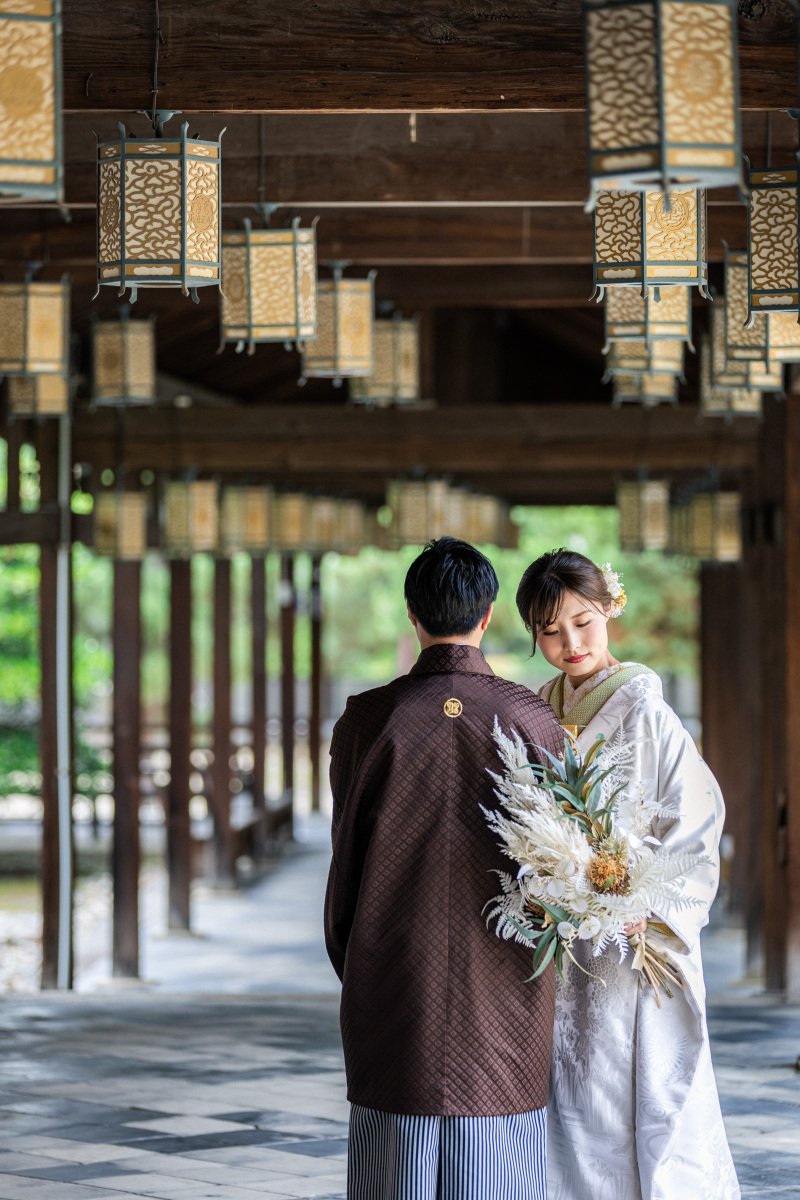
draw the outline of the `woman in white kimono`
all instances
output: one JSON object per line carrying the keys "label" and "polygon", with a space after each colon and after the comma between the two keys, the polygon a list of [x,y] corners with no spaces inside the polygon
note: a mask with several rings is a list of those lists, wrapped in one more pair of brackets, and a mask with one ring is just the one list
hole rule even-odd
{"label": "woman in white kimono", "polygon": [[[577,553],[562,549],[542,556],[526,570],[517,593],[518,609],[538,648],[559,674],[540,691],[585,751],[603,734],[610,739],[621,729],[634,751],[629,776],[644,787],[655,812],[650,832],[669,848],[706,856],[713,865],[697,868],[685,886],[702,904],[651,914],[648,940],[667,952],[685,984],[658,1007],[652,989],[640,990],[631,954],[621,963],[612,951],[594,959],[588,943],[576,943],[584,965],[600,982],[565,961],[565,982],[558,984],[549,1109],[548,1200],[738,1200],[740,1191],[724,1131],[709,1049],[699,937],[718,886],[718,846],[725,811],[719,788],[681,722],[663,698],[660,678],[642,664],[618,662],[608,648],[608,619],[621,613],[626,598],[616,575]],[[631,934],[645,930],[647,921],[627,930]]]}

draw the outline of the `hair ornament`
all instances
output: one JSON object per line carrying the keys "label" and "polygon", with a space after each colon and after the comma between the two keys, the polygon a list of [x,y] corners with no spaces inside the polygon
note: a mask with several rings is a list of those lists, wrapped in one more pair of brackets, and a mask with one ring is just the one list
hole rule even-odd
{"label": "hair ornament", "polygon": [[627,604],[627,598],[625,590],[621,582],[621,574],[613,571],[609,561],[600,568],[608,591],[612,598],[610,617],[615,618],[619,617]]}

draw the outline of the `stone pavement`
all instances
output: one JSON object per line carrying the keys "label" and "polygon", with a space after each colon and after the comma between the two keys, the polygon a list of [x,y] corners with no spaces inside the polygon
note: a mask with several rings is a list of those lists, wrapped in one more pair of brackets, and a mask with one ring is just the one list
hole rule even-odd
{"label": "stone pavement", "polygon": [[[278,867],[272,876],[243,896],[208,896],[198,908],[199,939],[147,939],[147,973],[153,985],[126,991],[107,987],[77,995],[0,996],[0,1200],[132,1200],[143,1196],[171,1200],[247,1200],[344,1198],[347,1109],[337,1019],[338,1000],[320,948],[319,907],[328,856],[313,842]],[[733,985],[741,955],[741,938],[732,930],[709,932],[705,945],[714,1057],[729,1134],[745,1196],[773,1200],[800,1195],[800,1076],[794,1067],[800,1050],[800,1011],[763,999],[753,988]]]}

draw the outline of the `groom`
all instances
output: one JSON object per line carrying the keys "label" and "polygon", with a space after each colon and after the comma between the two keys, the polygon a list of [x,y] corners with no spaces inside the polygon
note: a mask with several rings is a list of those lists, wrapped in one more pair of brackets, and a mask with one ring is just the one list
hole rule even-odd
{"label": "groom", "polygon": [[511,869],[488,829],[481,806],[495,807],[491,770],[499,763],[491,734],[496,715],[505,732],[515,729],[534,747],[563,752],[563,733],[550,707],[525,687],[495,677],[478,647],[491,619],[499,582],[489,560],[466,542],[444,537],[428,544],[407,572],[404,596],[422,651],[410,673],[385,686],[350,698],[332,740],[333,858],[326,899],[325,922],[328,953],[342,983],[341,1022],[351,1109],[348,1200],[545,1200],[546,1109],[554,1010],[553,968],[530,984],[530,951],[499,939],[486,927],[483,906],[500,889],[492,869]]}

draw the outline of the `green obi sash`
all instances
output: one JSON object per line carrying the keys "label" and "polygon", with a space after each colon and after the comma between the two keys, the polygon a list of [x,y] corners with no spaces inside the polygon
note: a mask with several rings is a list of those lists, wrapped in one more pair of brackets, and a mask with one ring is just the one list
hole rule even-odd
{"label": "green obi sash", "polygon": [[564,717],[563,708],[564,682],[565,674],[561,674],[556,681],[550,695],[549,702],[562,726],[576,736],[586,727],[619,688],[636,677],[647,674],[652,675],[657,674],[643,664],[634,664],[616,671],[590,691]]}

